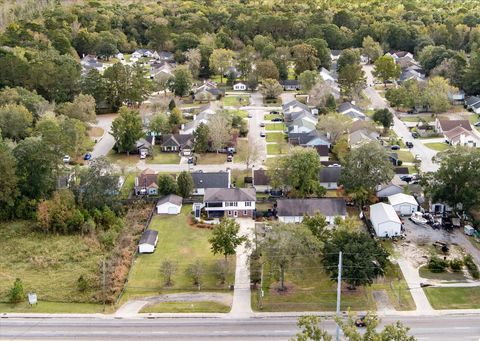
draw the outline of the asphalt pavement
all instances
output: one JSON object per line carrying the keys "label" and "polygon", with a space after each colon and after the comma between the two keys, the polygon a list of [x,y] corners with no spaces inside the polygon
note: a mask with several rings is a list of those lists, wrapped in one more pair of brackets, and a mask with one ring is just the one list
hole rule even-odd
{"label": "asphalt pavement", "polygon": [[115,143],[114,137],[110,134],[111,126],[113,121],[117,116],[117,114],[105,114],[103,115],[97,115],[97,122],[94,126],[100,127],[104,130],[104,134],[95,145],[91,154],[93,158],[95,158],[107,155],[113,147]]}

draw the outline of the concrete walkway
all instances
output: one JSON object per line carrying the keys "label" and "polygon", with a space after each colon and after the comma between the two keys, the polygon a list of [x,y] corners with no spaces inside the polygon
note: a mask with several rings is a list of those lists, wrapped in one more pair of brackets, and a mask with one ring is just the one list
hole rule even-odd
{"label": "concrete walkway", "polygon": [[416,312],[422,314],[431,314],[434,310],[430,304],[420,283],[424,282],[419,275],[418,269],[416,269],[406,260],[401,258],[396,260],[400,267],[409,289],[416,306]]}
{"label": "concrete walkway", "polygon": [[[229,316],[233,318],[245,317],[252,316],[253,312],[251,308],[250,273],[249,258],[251,249],[249,248],[244,243],[236,248],[236,263],[235,280],[233,302],[231,311]],[[236,220],[240,226],[239,234],[247,237],[251,241],[253,240],[254,228],[254,221],[249,218],[240,218]]]}

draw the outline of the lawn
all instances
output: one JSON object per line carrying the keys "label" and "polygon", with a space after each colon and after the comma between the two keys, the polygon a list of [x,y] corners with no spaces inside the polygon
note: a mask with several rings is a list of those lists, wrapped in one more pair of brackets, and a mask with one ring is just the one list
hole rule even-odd
{"label": "lawn", "polygon": [[127,156],[127,154],[125,153],[116,153],[114,150],[110,151],[106,157],[111,163],[115,163],[122,167],[127,166],[133,166],[137,164],[140,160],[139,155],[137,154],[131,154]]}
{"label": "lawn", "polygon": [[480,309],[480,287],[469,287],[461,288],[463,287],[442,288],[428,287],[424,289],[426,295],[434,309]]}
{"label": "lawn", "polygon": [[282,131],[282,133],[285,129],[285,127],[284,123],[270,123],[265,125],[265,130],[268,131]]}
{"label": "lawn", "polygon": [[164,302],[144,307],[139,313],[198,313],[200,312],[205,313],[228,313],[231,307],[217,302],[204,301],[194,302],[173,302]]}
{"label": "lawn", "polygon": [[161,152],[158,148],[155,152],[154,157],[152,158],[147,158],[146,164],[179,164],[180,162],[180,156],[175,152]]}
{"label": "lawn", "polygon": [[284,133],[280,132],[271,132],[266,135],[266,142],[276,142],[285,141],[285,139],[286,135]]}
{"label": "lawn", "polygon": [[34,306],[30,306],[27,302],[23,302],[15,305],[7,303],[0,303],[0,312],[5,313],[94,313],[113,312],[113,306],[106,306],[104,311],[102,304],[82,303],[66,303],[58,302],[40,301]]}
{"label": "lawn", "polygon": [[276,114],[267,114],[264,116],[264,120],[269,121],[270,121],[275,118],[282,117],[282,115]]}
{"label": "lawn", "polygon": [[[92,297],[98,292],[96,284],[100,282],[100,269],[99,265],[104,255],[104,251],[97,241],[87,236],[75,235],[49,235],[34,231],[35,221],[16,221],[0,224],[0,302],[6,302],[8,291],[17,277],[22,280],[25,292],[35,291],[39,301],[66,302],[92,302]],[[86,291],[82,292],[77,289],[77,281],[81,274],[92,284]],[[40,306],[50,309],[70,310],[66,305],[62,307],[44,302]],[[77,309],[73,303],[71,310]],[[22,304],[19,309],[23,309]]]}
{"label": "lawn", "polygon": [[436,142],[438,143],[425,143],[425,146],[433,150],[441,152],[446,150],[450,148],[450,145],[446,143],[440,142]]}
{"label": "lawn", "polygon": [[267,154],[270,155],[286,154],[288,151],[288,146],[286,143],[285,146],[282,151],[282,146],[278,144],[267,144]]}
{"label": "lawn", "polygon": [[467,280],[462,272],[449,272],[435,273],[430,271],[426,265],[419,268],[419,274],[422,278],[438,280],[449,281],[465,282]]}
{"label": "lawn", "polygon": [[430,116],[431,115],[415,116],[411,115],[413,116],[402,116],[400,119],[405,122],[418,122],[423,121],[429,123],[435,121],[435,118]]}
{"label": "lawn", "polygon": [[[215,275],[217,262],[224,260],[222,255],[213,255],[208,240],[212,233],[211,229],[193,227],[189,225],[189,218],[192,205],[184,205],[180,215],[164,216],[155,215],[149,228],[159,232],[157,250],[152,254],[143,254],[138,256],[131,271],[123,301],[127,298],[149,296],[171,292],[194,291],[199,290],[185,273],[186,268],[198,260],[203,266],[203,272],[201,290],[206,291],[229,291],[228,285],[234,281],[234,257],[229,258],[230,271],[226,284],[220,284]],[[161,263],[166,260],[175,261],[177,270],[172,278],[173,286],[165,287],[163,278],[160,272]]]}
{"label": "lawn", "polygon": [[238,116],[242,118],[247,118],[248,116],[248,112],[244,110],[226,110],[227,113],[233,116]]}
{"label": "lawn", "polygon": [[125,180],[120,192],[119,196],[123,199],[127,199],[132,192],[135,184],[135,179],[136,175],[134,173],[130,173],[125,176]]}
{"label": "lawn", "polygon": [[231,176],[232,184],[235,184],[235,187],[241,188],[245,187],[245,183],[244,178],[247,177],[251,177],[252,173],[251,169],[233,169],[231,172]]}
{"label": "lawn", "polygon": [[226,154],[218,153],[213,153],[196,154],[198,155],[197,164],[201,165],[204,164],[222,164],[226,162],[227,155]]}
{"label": "lawn", "polygon": [[249,96],[247,95],[236,95],[234,96],[225,96],[222,100],[223,105],[226,106],[247,106],[249,103]]}
{"label": "lawn", "polygon": [[409,151],[400,150],[396,151],[393,151],[398,154],[399,159],[403,161],[404,162],[414,162],[414,157],[412,153]]}
{"label": "lawn", "polygon": [[268,99],[264,98],[263,103],[264,101],[264,105],[268,107],[269,106],[273,106],[277,107],[282,105],[282,102],[280,98],[274,99]]}

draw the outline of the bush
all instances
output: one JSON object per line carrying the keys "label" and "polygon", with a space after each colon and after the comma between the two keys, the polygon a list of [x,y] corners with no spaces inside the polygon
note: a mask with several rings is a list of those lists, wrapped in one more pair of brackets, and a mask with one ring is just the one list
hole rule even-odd
{"label": "bush", "polygon": [[9,299],[10,303],[18,303],[24,300],[25,296],[24,293],[23,284],[21,280],[22,279],[17,278],[16,279],[12,287],[9,292]]}
{"label": "bush", "polygon": [[480,275],[478,267],[473,260],[472,256],[470,254],[464,257],[464,263],[468,270],[471,276],[475,279],[479,279],[480,277]]}
{"label": "bush", "polygon": [[447,261],[442,259],[437,256],[433,255],[435,256],[431,256],[428,262],[428,268],[431,272],[438,273],[444,272],[445,270],[448,266],[449,265]]}
{"label": "bush", "polygon": [[460,272],[462,269],[463,265],[463,261],[460,259],[452,259],[450,262],[450,267],[452,271],[456,272]]}
{"label": "bush", "polygon": [[88,282],[83,275],[80,275],[80,276],[77,281],[77,287],[80,292],[85,292],[88,288]]}

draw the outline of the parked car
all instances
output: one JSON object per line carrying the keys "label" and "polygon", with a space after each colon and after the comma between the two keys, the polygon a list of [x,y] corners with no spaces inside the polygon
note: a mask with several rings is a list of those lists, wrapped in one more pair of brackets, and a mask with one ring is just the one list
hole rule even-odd
{"label": "parked car", "polygon": [[265,123],[261,122],[263,123],[260,123],[260,127],[265,127]]}
{"label": "parked car", "polygon": [[421,156],[418,154],[416,154],[414,158],[416,159],[414,160],[421,161]]}
{"label": "parked car", "polygon": [[391,150],[399,150],[400,148],[400,146],[398,145],[392,145],[391,148]]}
{"label": "parked car", "polygon": [[270,111],[270,114],[279,114],[279,112],[277,111]]}
{"label": "parked car", "polygon": [[229,154],[228,156],[227,154],[227,162],[233,162],[233,155]]}
{"label": "parked car", "polygon": [[64,163],[70,163],[71,159],[72,158],[68,155],[64,155],[62,160],[63,160]]}
{"label": "parked car", "polygon": [[274,118],[270,121],[275,122],[283,122],[283,118],[277,117],[275,118]]}
{"label": "parked car", "polygon": [[405,143],[408,148],[413,148],[413,143],[409,141],[408,141]]}
{"label": "parked car", "polygon": [[86,153],[84,156],[84,160],[86,161],[91,160],[92,156],[91,153]]}
{"label": "parked car", "polygon": [[474,124],[475,127],[480,127],[480,121],[475,123]]}
{"label": "parked car", "polygon": [[404,175],[400,177],[401,180],[407,182],[407,183],[411,182],[413,178],[411,177],[413,176],[408,175]]}
{"label": "parked car", "polygon": [[250,113],[248,113],[248,118],[252,118],[254,116]]}
{"label": "parked car", "polygon": [[363,316],[359,316],[355,321],[355,326],[360,327],[365,327],[366,325],[365,320],[366,316],[362,315]]}
{"label": "parked car", "polygon": [[266,137],[266,133],[263,131],[260,132],[260,137]]}
{"label": "parked car", "polygon": [[415,139],[419,137],[419,134],[416,132],[412,132],[412,134],[411,134],[414,139],[415,137]]}

